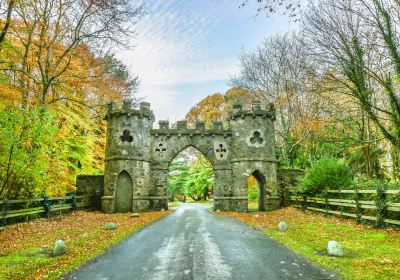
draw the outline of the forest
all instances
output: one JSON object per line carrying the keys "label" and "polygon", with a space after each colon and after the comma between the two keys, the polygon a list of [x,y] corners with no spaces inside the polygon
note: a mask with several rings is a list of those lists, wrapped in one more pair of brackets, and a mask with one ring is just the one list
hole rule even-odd
{"label": "forest", "polygon": [[[400,178],[400,45],[399,39],[400,7],[399,1],[369,0],[321,0],[300,9],[291,7],[295,1],[283,8],[300,24],[297,30],[268,37],[254,50],[242,52],[238,58],[239,72],[232,77],[229,90],[222,93],[210,93],[187,113],[186,118],[190,125],[202,119],[210,127],[214,121],[224,121],[227,113],[233,104],[250,102],[273,103],[276,109],[276,149],[280,167],[302,169],[305,173],[299,185],[304,191],[328,187],[332,188],[366,186],[374,188],[386,183],[397,189]],[[98,1],[92,0],[75,1],[35,0],[31,1],[5,0],[0,5],[0,196],[12,199],[37,196],[44,194],[55,196],[74,190],[76,174],[100,174],[103,169],[105,137],[104,106],[111,101],[121,102],[125,98],[136,100],[136,91],[140,80],[114,55],[117,50],[127,48],[134,42],[137,24],[146,11],[144,2],[123,0]],[[175,161],[171,164],[170,179],[170,198],[179,197],[206,198],[212,185],[212,169],[205,159],[195,154],[188,159]],[[266,12],[274,12],[275,6],[273,0],[271,6],[265,6]]]}

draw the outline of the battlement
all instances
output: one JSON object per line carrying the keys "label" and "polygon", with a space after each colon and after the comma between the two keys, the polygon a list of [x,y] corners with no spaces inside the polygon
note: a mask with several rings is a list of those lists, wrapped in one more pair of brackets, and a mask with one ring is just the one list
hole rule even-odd
{"label": "battlement", "polygon": [[177,122],[177,123],[170,126],[169,121],[165,120],[161,120],[159,123],[159,129],[151,129],[151,134],[156,135],[174,135],[178,134],[183,135],[194,135],[200,134],[207,135],[211,134],[231,136],[231,130],[223,127],[223,123],[218,121],[214,122],[211,129],[207,129],[204,121],[197,122],[193,128],[189,128],[186,120],[182,120]]}
{"label": "battlement", "polygon": [[258,102],[254,102],[250,104],[242,104],[238,103],[233,105],[233,107],[229,113],[227,118],[233,120],[240,117],[243,118],[246,116],[254,116],[252,117],[260,116],[264,118],[270,118],[275,121],[275,109],[273,104],[271,103],[267,104],[263,104]]}
{"label": "battlement", "polygon": [[141,117],[148,117],[146,118],[154,119],[154,115],[151,109],[150,108],[150,103],[146,102],[140,102],[139,104],[135,104],[130,100],[124,100],[122,106],[119,106],[117,103],[113,102],[107,104],[107,112],[105,118],[106,119],[113,115],[127,115],[129,116],[133,115],[137,115]]}

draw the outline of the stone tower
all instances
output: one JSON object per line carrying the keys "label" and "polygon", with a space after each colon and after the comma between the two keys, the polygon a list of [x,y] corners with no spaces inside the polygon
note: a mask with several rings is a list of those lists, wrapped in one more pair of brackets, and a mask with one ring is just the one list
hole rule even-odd
{"label": "stone tower", "polygon": [[257,179],[259,186],[259,202],[258,206],[259,210],[267,210],[279,207],[280,199],[277,195],[277,165],[275,153],[275,134],[274,129],[275,111],[273,105],[263,106],[257,102],[243,107],[240,105],[235,105],[229,116],[232,133],[231,156],[232,180],[232,195],[231,208],[237,211],[246,211],[248,202],[247,197],[247,180],[251,174]]}
{"label": "stone tower", "polygon": [[101,199],[101,205],[103,212],[109,213],[116,212],[127,212],[144,210],[148,208],[148,201],[141,199],[148,195],[150,182],[150,160],[151,138],[150,132],[154,119],[153,113],[150,109],[150,104],[145,102],[140,103],[139,108],[135,108],[130,100],[125,100],[121,109],[114,103],[109,103],[106,117],[107,123],[107,132],[105,162],[104,195]]}

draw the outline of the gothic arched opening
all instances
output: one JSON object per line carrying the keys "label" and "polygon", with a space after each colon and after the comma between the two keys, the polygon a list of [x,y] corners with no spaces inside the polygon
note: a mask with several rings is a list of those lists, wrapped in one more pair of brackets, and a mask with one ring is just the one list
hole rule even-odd
{"label": "gothic arched opening", "polygon": [[117,180],[115,192],[115,212],[120,213],[130,212],[132,211],[133,201],[133,182],[131,177],[128,172],[124,171],[122,171],[119,175]]}
{"label": "gothic arched opening", "polygon": [[210,162],[200,151],[193,147],[189,146],[178,153],[170,163],[167,182],[168,182],[168,201],[173,204],[178,202],[211,202],[214,186],[214,177],[212,165]]}
{"label": "gothic arched opening", "polygon": [[265,210],[264,205],[264,199],[265,179],[261,172],[257,170],[248,176],[247,185],[248,207],[248,211],[263,211]]}

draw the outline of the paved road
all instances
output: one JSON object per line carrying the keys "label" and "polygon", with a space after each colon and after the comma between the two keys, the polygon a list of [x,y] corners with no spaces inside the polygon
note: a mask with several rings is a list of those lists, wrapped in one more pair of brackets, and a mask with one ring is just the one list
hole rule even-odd
{"label": "paved road", "polygon": [[265,279],[271,280],[280,279],[336,279],[335,275],[311,264],[302,257],[282,246],[272,239],[265,236],[261,231],[250,228],[245,224],[230,218],[209,213],[208,206],[197,204],[182,204],[175,212],[136,233],[105,254],[86,264],[71,274],[66,276],[66,279],[93,280],[110,279],[155,279],[159,280],[174,279],[242,279],[250,280]]}

